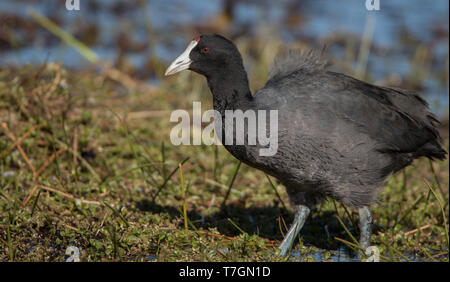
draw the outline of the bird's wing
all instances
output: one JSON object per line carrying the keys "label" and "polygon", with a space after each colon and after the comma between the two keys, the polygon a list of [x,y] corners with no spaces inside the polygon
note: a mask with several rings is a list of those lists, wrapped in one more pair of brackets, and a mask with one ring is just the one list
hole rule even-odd
{"label": "bird's wing", "polygon": [[360,127],[374,139],[379,141],[386,145],[386,150],[402,152],[414,152],[427,143],[431,141],[441,141],[437,127],[439,123],[435,116],[429,112],[427,103],[414,92],[405,90],[386,87],[375,86],[355,79],[342,74],[331,72],[326,72],[326,76],[328,76],[330,81],[333,81],[328,97],[330,100],[330,104],[336,115],[346,119],[350,122]]}
{"label": "bird's wing", "polygon": [[[330,117],[339,118],[341,123],[345,121],[348,127],[359,132],[363,132],[378,142],[386,151],[413,152],[428,142],[439,145],[440,139],[439,132],[437,128],[439,123],[435,116],[429,112],[427,103],[414,92],[406,90],[394,88],[375,86],[339,73],[331,72],[326,70],[327,63],[319,51],[311,50],[303,53],[297,50],[290,50],[279,53],[269,71],[269,76],[265,87],[256,93],[254,97],[262,103],[274,107],[284,104],[292,110],[297,107],[302,107],[303,111],[313,115],[317,125],[322,126],[327,122],[333,122]],[[306,116],[302,118],[310,118]]]}
{"label": "bird's wing", "polygon": [[427,103],[416,94],[409,91],[392,88],[375,86],[358,80],[345,75],[324,70],[313,73],[308,73],[300,69],[282,77],[268,81],[265,87],[255,94],[257,100],[272,104],[275,99],[280,109],[284,107],[303,111],[302,118],[310,121],[310,126],[327,128],[331,128],[330,124],[342,125],[340,134],[347,134],[362,133],[377,141],[380,151],[409,153],[407,152],[415,152],[422,146],[430,142],[434,144],[440,142],[439,132],[437,128],[439,122],[428,110]]}

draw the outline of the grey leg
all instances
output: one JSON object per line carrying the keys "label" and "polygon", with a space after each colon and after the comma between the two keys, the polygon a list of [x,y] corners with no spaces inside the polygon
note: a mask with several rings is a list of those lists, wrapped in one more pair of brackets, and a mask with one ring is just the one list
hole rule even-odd
{"label": "grey leg", "polygon": [[302,228],[310,212],[310,210],[307,206],[299,205],[298,204],[297,208],[294,221],[290,228],[288,232],[285,236],[282,242],[278,248],[281,250],[280,255],[280,256],[284,257],[287,256],[295,239]]}
{"label": "grey leg", "polygon": [[[370,244],[371,228],[372,220],[372,216],[370,211],[368,207],[363,207],[358,209],[359,215],[359,219],[360,239],[359,244],[364,250],[368,248]],[[360,261],[362,257],[362,253],[360,250],[359,255],[359,256]]]}

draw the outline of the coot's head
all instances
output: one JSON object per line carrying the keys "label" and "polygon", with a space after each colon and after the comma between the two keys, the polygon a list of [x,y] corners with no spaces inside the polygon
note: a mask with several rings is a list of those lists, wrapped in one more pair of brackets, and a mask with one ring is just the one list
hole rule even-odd
{"label": "coot's head", "polygon": [[235,45],[229,40],[217,34],[211,34],[207,35],[202,35],[195,38],[191,41],[186,49],[179,57],[175,59],[167,69],[164,75],[170,75],[188,69],[208,77],[215,75],[219,75],[223,74],[227,71],[231,71],[235,68],[242,66],[242,59],[240,54]]}

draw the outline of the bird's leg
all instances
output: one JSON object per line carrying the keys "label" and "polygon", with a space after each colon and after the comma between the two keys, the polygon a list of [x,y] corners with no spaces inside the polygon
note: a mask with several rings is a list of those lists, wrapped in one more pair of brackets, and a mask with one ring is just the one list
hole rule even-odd
{"label": "bird's leg", "polygon": [[[359,213],[359,220],[360,238],[359,245],[365,250],[369,247],[370,243],[371,230],[372,218],[371,212],[367,206],[361,208],[360,207],[358,211]],[[360,251],[358,255],[360,260],[361,260],[363,251]]]}
{"label": "bird's leg", "polygon": [[310,209],[306,206],[302,205],[298,205],[297,208],[294,221],[291,226],[288,232],[285,236],[282,242],[278,248],[281,250],[280,255],[280,256],[284,257],[289,254],[288,253],[295,239],[302,228],[310,212]]}

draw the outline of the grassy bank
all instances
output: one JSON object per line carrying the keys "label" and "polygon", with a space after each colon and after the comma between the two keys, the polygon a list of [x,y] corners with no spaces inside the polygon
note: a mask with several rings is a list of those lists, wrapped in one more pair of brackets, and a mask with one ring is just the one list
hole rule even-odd
{"label": "grassy bank", "polygon": [[[82,71],[69,71],[56,64],[46,64],[39,67],[8,68],[0,70],[0,234],[0,261],[64,261],[66,248],[72,245],[80,248],[82,261],[283,261],[273,254],[293,216],[284,188],[258,171],[238,162],[221,147],[209,146],[173,146],[170,142],[170,111],[176,109],[192,109],[192,101],[203,100],[202,106],[210,108],[211,103],[206,83],[197,75],[184,73],[163,82],[157,87],[144,87],[106,72]],[[432,169],[428,160],[419,160],[403,172],[391,177],[373,208],[375,226],[371,244],[378,247],[384,260],[407,260],[448,261],[449,161],[434,163]],[[300,250],[300,256],[292,256],[290,260],[312,261],[317,260],[335,261],[353,255],[353,236],[358,238],[357,213],[329,199],[312,211],[293,252]],[[250,73],[253,90],[260,87],[266,73]],[[182,162],[182,179],[178,168]],[[184,197],[180,185],[184,182]],[[224,201],[231,185],[228,198]],[[448,138],[445,147],[448,151]]]}

